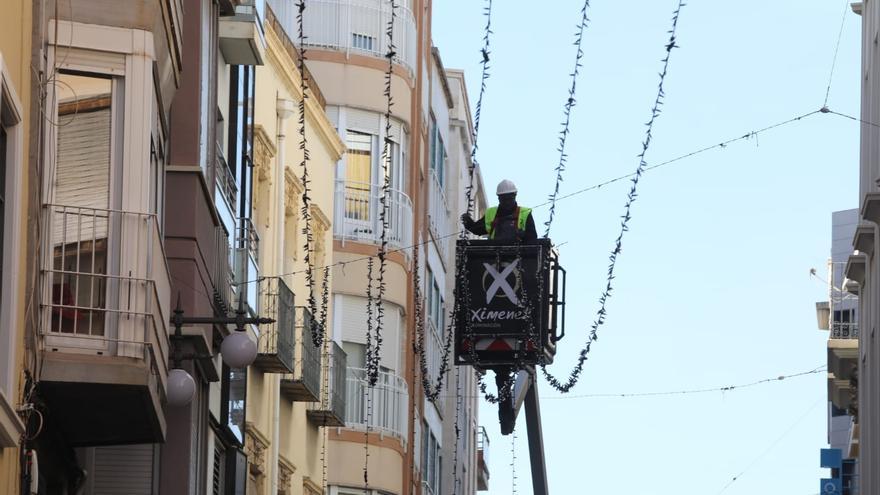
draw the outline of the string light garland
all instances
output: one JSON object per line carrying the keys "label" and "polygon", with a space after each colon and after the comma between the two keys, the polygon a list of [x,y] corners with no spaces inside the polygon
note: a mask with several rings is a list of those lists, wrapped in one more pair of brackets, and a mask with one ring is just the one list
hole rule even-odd
{"label": "string light garland", "polygon": [[676,32],[681,10],[685,5],[683,0],[679,0],[672,17],[672,26],[669,32],[670,38],[665,46],[666,54],[662,62],[663,66],[659,76],[657,92],[650,118],[646,125],[645,137],[642,143],[642,149],[639,155],[639,164],[631,180],[632,184],[625,203],[619,232],[610,255],[605,288],[599,300],[599,308],[585,344],[579,353],[577,363],[567,378],[562,380],[558,379],[547,370],[546,365],[541,366],[542,373],[551,386],[562,393],[566,393],[571,390],[578,381],[591,348],[592,343],[596,341],[598,329],[605,321],[607,314],[606,305],[612,294],[614,276],[617,260],[622,248],[622,241],[625,234],[628,230],[628,225],[631,218],[631,208],[637,197],[637,188],[641,177],[648,165],[645,157],[652,141],[653,126],[661,112],[661,107],[665,98],[664,84],[668,69],[672,50],[677,47],[676,40]]}
{"label": "string light garland", "polygon": [[481,49],[481,80],[480,89],[474,113],[474,125],[472,139],[472,144],[469,167],[468,166],[469,180],[466,190],[466,209],[467,213],[473,213],[474,201],[473,195],[475,170],[478,166],[477,153],[479,148],[478,143],[483,101],[487,86],[487,82],[490,76],[489,68],[490,56],[491,15],[492,11],[492,0],[485,0],[484,15],[486,19],[483,36],[483,45]]}
{"label": "string light garland", "polygon": [[[301,99],[299,100],[298,131],[300,137],[299,148],[303,153],[300,165],[302,169],[301,181],[303,186],[301,213],[304,224],[301,230],[304,236],[304,252],[305,274],[308,296],[308,307],[311,315],[317,316],[318,312],[317,303],[315,295],[314,271],[312,253],[314,242],[311,218],[310,180],[308,167],[310,156],[306,132],[306,101],[308,97],[309,85],[305,70],[306,53],[304,27],[304,15],[306,8],[306,0],[300,0],[297,4],[297,21],[299,48],[299,56],[297,60],[297,68],[299,72],[301,81]],[[320,347],[322,343],[322,334],[315,325],[312,331],[313,342],[316,347]],[[285,164],[279,164],[282,168]]]}
{"label": "string light garland", "polygon": [[376,316],[375,330],[375,347],[371,353],[368,348],[367,379],[371,387],[377,383],[379,374],[380,353],[382,342],[382,334],[384,319],[384,297],[386,290],[385,276],[387,264],[389,223],[388,218],[390,187],[389,165],[391,160],[391,148],[392,140],[391,135],[392,125],[391,121],[393,104],[392,83],[394,61],[396,56],[396,48],[393,36],[396,16],[397,4],[395,0],[389,0],[390,16],[386,29],[386,34],[388,46],[385,56],[387,60],[387,68],[385,72],[385,85],[383,93],[386,99],[386,105],[384,117],[385,123],[384,145],[381,159],[383,175],[382,189],[380,198],[379,217],[381,225],[380,242],[378,253],[379,264],[377,282],[377,295],[374,304]]}
{"label": "string light garland", "polygon": [[584,53],[582,46],[584,31],[589,23],[588,12],[590,5],[589,0],[585,0],[581,12],[581,19],[576,29],[575,40],[576,53],[574,67],[571,73],[571,82],[566,101],[564,107],[562,129],[559,134],[559,144],[558,149],[559,157],[556,169],[556,178],[553,192],[549,198],[550,206],[548,219],[545,223],[545,237],[549,238],[551,226],[555,215],[556,200],[559,193],[567,160],[566,147],[567,138],[570,132],[570,126],[572,109],[576,104],[576,86],[582,63]]}

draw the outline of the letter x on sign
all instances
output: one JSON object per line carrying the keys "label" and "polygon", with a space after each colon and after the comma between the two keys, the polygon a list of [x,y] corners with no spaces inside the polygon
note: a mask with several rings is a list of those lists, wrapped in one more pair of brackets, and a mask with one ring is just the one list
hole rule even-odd
{"label": "letter x on sign", "polygon": [[483,263],[487,273],[493,277],[493,281],[486,292],[486,303],[489,304],[495,296],[500,288],[513,304],[519,305],[519,300],[514,290],[507,281],[507,277],[510,275],[517,265],[519,260],[516,260],[503,268],[500,273],[491,265],[487,263]]}

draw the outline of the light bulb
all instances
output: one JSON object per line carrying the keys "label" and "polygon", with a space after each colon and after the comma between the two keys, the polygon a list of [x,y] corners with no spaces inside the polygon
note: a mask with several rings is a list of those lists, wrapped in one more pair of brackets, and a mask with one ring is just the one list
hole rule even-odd
{"label": "light bulb", "polygon": [[182,369],[173,369],[168,373],[167,388],[167,401],[170,406],[176,407],[188,405],[193,399],[196,389],[196,385],[192,376],[186,371]]}
{"label": "light bulb", "polygon": [[257,347],[255,342],[248,337],[244,331],[234,331],[222,340],[221,351],[223,361],[230,367],[237,369],[246,367],[253,363],[257,355]]}

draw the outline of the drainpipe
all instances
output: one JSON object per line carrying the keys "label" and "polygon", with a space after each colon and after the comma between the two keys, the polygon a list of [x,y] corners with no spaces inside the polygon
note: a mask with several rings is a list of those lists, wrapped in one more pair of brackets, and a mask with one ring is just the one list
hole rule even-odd
{"label": "drainpipe", "polygon": [[[285,191],[285,144],[284,121],[294,114],[296,107],[293,101],[279,98],[276,101],[277,123],[277,158],[274,172],[275,212],[273,226],[276,234],[273,247],[274,261],[273,265],[276,273],[281,273],[283,269],[284,243]],[[274,392],[272,441],[270,458],[272,463],[271,489],[270,493],[274,494],[278,493],[279,476],[278,467],[279,462],[280,422],[280,383],[281,375],[274,375],[272,380]]]}

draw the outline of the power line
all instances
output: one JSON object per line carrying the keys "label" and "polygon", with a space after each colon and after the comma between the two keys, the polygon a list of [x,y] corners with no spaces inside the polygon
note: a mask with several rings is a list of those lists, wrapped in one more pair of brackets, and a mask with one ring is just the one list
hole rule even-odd
{"label": "power line", "polygon": [[600,393],[558,396],[542,396],[541,399],[548,400],[592,398],[628,398],[651,397],[674,396],[720,392],[724,393],[753,387],[769,383],[776,383],[788,379],[821,373],[827,371],[823,364],[818,367],[806,371],[762,379],[756,381],[740,384],[713,387],[709,388],[699,388],[665,391],[626,393]]}
{"label": "power line", "polygon": [[[728,393],[771,383],[777,383],[794,378],[827,372],[824,364],[810,370],[771,377],[746,383],[705,388],[690,388],[664,391],[646,392],[599,393],[570,395],[540,396],[541,400],[563,400],[597,398],[646,398],[703,394],[715,392]],[[478,394],[464,397],[465,398],[479,398]],[[442,397],[451,397],[449,394]]]}
{"label": "power line", "polygon": [[[713,150],[725,149],[731,144],[756,138],[763,133],[798,122],[819,113],[835,115],[867,125],[880,128],[880,124],[873,123],[844,113],[832,110],[826,107],[805,113],[743,134],[712,145],[706,146],[653,165],[649,165],[644,168],[643,172],[654,170]],[[557,202],[592,191],[623,180],[635,177],[637,173],[630,173],[597,183],[572,192],[557,198]],[[304,269],[273,275],[269,275],[235,284],[233,285],[245,285],[257,282],[265,278],[292,276],[304,273]],[[359,262],[365,261],[370,258],[376,258],[376,255],[368,255],[345,261],[336,262],[316,268],[339,267]],[[435,242],[430,237],[427,240],[387,251],[388,254],[404,252],[418,246],[422,246]],[[461,234],[464,230],[458,230],[436,238],[437,241],[444,240]],[[551,203],[548,201],[531,207],[537,209],[547,206]]]}
{"label": "power line", "polygon": [[720,495],[726,491],[730,486],[740,479],[741,479],[744,474],[762,459],[802,422],[817,405],[823,402],[824,398],[821,398],[811,405],[805,413],[801,416],[781,435],[766,449],[751,462],[747,467],[731,478],[731,480],[717,493]]}
{"label": "power line", "polygon": [[837,39],[829,75],[823,107],[827,105],[828,101],[838,54],[843,31],[845,24],[846,16],[849,6],[850,0],[843,0],[843,12],[841,18],[840,26]]}

